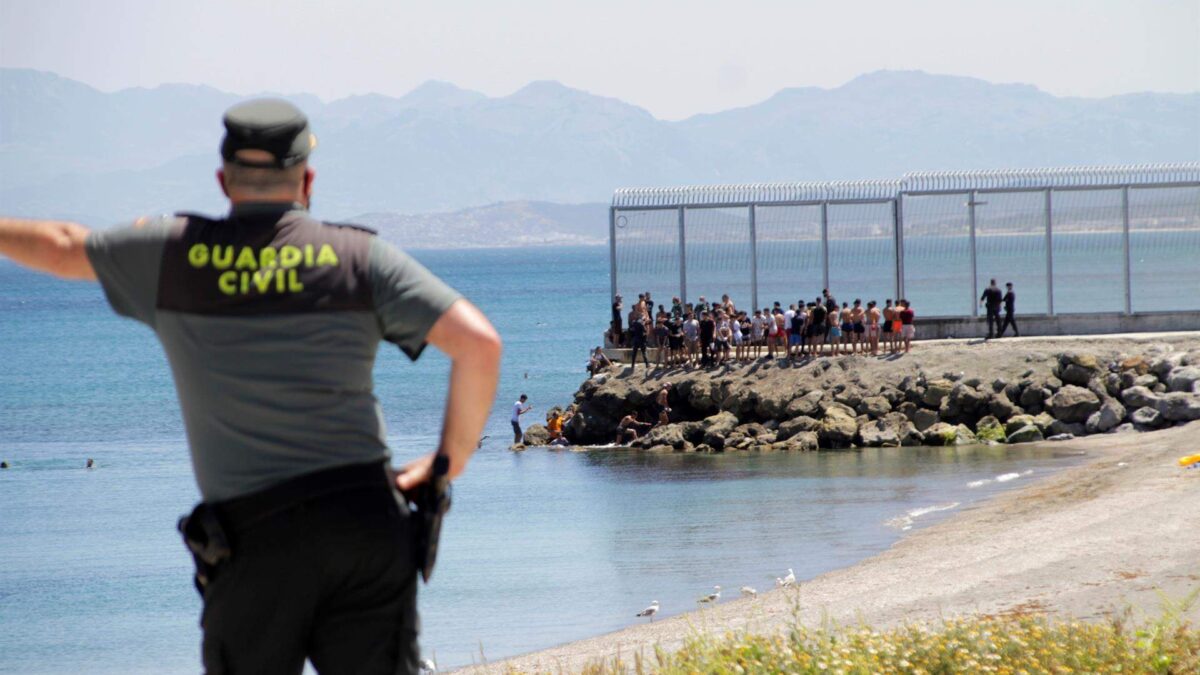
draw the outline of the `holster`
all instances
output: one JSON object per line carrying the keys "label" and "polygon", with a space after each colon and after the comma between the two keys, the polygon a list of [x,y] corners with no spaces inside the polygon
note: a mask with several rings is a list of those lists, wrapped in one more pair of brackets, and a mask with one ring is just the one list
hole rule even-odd
{"label": "holster", "polygon": [[439,454],[435,458],[430,479],[416,487],[411,494],[404,495],[415,513],[415,544],[416,564],[424,582],[428,583],[436,563],[442,521],[451,504],[451,487],[448,478],[449,460],[447,456]]}
{"label": "holster", "polygon": [[206,587],[220,574],[222,565],[232,557],[232,550],[229,543],[229,539],[216,511],[211,505],[202,502],[194,508],[191,514],[180,518],[177,526],[185,544],[192,556],[196,568],[194,581],[197,590],[203,598]]}

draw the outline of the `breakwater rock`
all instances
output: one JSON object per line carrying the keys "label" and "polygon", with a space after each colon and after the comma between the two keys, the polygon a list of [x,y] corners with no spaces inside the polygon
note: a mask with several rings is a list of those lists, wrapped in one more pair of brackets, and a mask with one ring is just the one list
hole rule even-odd
{"label": "breakwater rock", "polygon": [[840,356],[795,364],[767,359],[706,369],[668,368],[648,371],[616,366],[585,381],[574,396],[576,412],[563,429],[568,441],[579,446],[613,443],[620,418],[636,412],[643,421],[659,420],[656,394],[668,384],[669,422],[644,431],[631,446],[654,452],[773,451],[863,447],[1027,442],[1105,433],[1150,431],[1200,418],[1200,340],[1193,334],[1153,342],[1134,339],[1078,340],[1059,338],[1034,341],[928,344],[909,355],[888,357]]}

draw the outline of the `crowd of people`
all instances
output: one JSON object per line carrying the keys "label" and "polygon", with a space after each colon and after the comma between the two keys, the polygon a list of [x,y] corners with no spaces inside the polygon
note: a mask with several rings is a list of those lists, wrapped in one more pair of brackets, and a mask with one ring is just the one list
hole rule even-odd
{"label": "crowd of people", "polygon": [[622,296],[616,295],[612,307],[612,322],[607,335],[608,344],[632,349],[631,360],[635,368],[639,354],[646,367],[651,367],[648,350],[655,347],[658,365],[720,365],[730,361],[745,362],[761,358],[785,358],[796,361],[825,356],[909,352],[915,333],[915,313],[909,301],[887,299],[881,308],[876,301],[838,302],[827,288],[811,301],[800,300],[784,308],[780,302],[761,309],[738,310],[728,295],[722,295],[720,301],[709,303],[703,295],[694,303],[682,303],[679,297],[672,298],[669,310],[664,304],[654,305],[650,292],[641,293],[626,315]]}

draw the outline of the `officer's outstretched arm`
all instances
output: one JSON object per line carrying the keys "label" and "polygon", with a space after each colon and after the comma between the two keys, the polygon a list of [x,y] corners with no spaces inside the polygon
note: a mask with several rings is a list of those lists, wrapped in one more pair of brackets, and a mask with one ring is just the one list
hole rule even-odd
{"label": "officer's outstretched arm", "polygon": [[[485,316],[467,300],[459,299],[434,323],[427,336],[427,341],[451,358],[451,371],[440,448],[450,459],[450,479],[461,474],[475,449],[494,400],[497,385],[502,347],[500,337]],[[407,490],[429,478],[432,459],[431,455],[409,463],[400,473],[397,479],[399,489]]]}
{"label": "officer's outstretched arm", "polygon": [[58,221],[0,218],[0,253],[25,266],[60,277],[68,279],[96,280],[96,275],[86,254],[85,244],[89,230],[85,227],[74,223]]}

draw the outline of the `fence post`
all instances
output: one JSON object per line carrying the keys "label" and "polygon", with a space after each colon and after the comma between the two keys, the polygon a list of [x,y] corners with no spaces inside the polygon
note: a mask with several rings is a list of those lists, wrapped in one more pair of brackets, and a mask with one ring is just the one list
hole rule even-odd
{"label": "fence post", "polygon": [[902,207],[900,194],[892,202],[895,249],[895,274],[896,278],[895,285],[895,295],[896,299],[905,298],[904,285],[904,253]]}
{"label": "fence post", "polygon": [[1048,187],[1045,191],[1044,206],[1046,249],[1047,307],[1049,316],[1054,316],[1054,297],[1053,286],[1054,282],[1053,267],[1053,244],[1052,221],[1052,191]]}
{"label": "fence post", "polygon": [[758,271],[757,248],[756,217],[756,205],[750,204],[748,208],[749,222],[749,233],[751,252],[751,307],[754,308],[758,307]]}
{"label": "fence post", "polygon": [[680,273],[680,293],[681,303],[686,304],[687,300],[686,273],[686,249],[685,226],[685,208],[681,206],[678,209],[678,231],[679,251]]}
{"label": "fence post", "polygon": [[977,299],[979,294],[978,287],[977,259],[976,242],[976,215],[975,210],[977,193],[973,190],[968,194],[969,222],[969,241],[970,247],[971,281],[972,294],[971,298],[972,316],[977,318],[979,305]]}
{"label": "fence post", "polygon": [[1125,315],[1132,315],[1131,277],[1130,222],[1129,195],[1129,185],[1122,187],[1123,246],[1124,255],[1123,260],[1125,306]]}
{"label": "fence post", "polygon": [[617,271],[616,248],[616,207],[610,207],[609,220],[610,247],[610,302],[615,302],[615,297],[617,294]]}
{"label": "fence post", "polygon": [[828,202],[821,202],[821,236],[822,254],[823,276],[823,288],[828,289],[830,284],[829,275],[829,258],[828,235]]}

